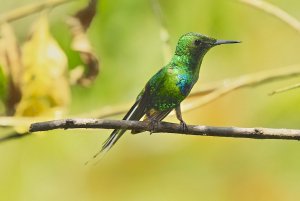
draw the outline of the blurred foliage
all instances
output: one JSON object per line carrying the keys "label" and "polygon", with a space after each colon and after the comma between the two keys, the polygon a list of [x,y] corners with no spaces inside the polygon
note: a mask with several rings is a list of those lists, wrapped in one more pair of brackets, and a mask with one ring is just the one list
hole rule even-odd
{"label": "blurred foliage", "polygon": [[[66,56],[49,32],[47,16],[43,15],[36,23],[32,32],[33,32],[29,40],[23,46],[22,51],[23,75],[21,81],[21,87],[22,97],[17,106],[15,116],[33,116],[44,115],[49,112],[50,114],[50,109],[56,110],[51,112],[56,113],[61,109],[55,109],[53,108],[61,107],[65,107],[68,105],[70,97],[69,86],[68,82],[65,76],[67,65],[67,58]],[[55,116],[53,113],[50,116]]]}
{"label": "blurred foliage", "polygon": [[[93,0],[85,8],[80,10],[72,17],[68,18],[69,29],[72,34],[71,49],[79,54],[82,60],[81,64],[70,72],[70,80],[67,72],[69,58],[61,48],[49,30],[48,11],[42,11],[71,1],[69,0],[57,0],[50,2],[43,2],[22,7],[0,16],[1,25],[0,52],[0,62],[3,74],[3,93],[3,102],[6,108],[6,115],[20,117],[31,117],[44,116],[52,118],[59,118],[68,106],[70,101],[70,84],[79,84],[85,86],[89,86],[97,76],[99,69],[98,60],[86,35],[86,32],[96,12],[97,0]],[[36,12],[42,12],[36,21],[27,39],[22,46],[18,44],[13,28],[7,23],[21,18]],[[22,131],[17,128],[18,132],[26,132],[28,125]],[[86,70],[82,65],[82,64],[86,66]]]}
{"label": "blurred foliage", "polygon": [[[110,131],[106,130],[74,130],[43,133],[0,145],[0,200],[45,200],[75,200],[131,200],[220,200],[224,201],[245,200],[255,200],[290,201],[300,199],[299,183],[300,179],[298,172],[300,166],[299,158],[300,148],[298,142],[270,140],[225,139],[220,138],[154,134],[126,135],[102,161],[98,166],[83,166],[84,162],[96,152]],[[219,47],[208,53],[203,63],[199,80],[194,90],[201,89],[201,84],[255,72],[266,69],[273,69],[299,63],[300,37],[298,33],[274,17],[240,3],[239,1],[207,0],[198,1],[160,0],[161,6],[171,41],[170,44],[173,51],[179,37],[184,33],[193,31],[224,39],[234,39],[243,41],[241,45]],[[88,36],[96,56],[101,56],[101,74],[89,88],[74,86],[70,89],[72,96],[69,108],[71,115],[91,112],[107,106],[114,106],[133,101],[146,82],[164,63],[163,52],[159,32],[161,28],[153,13],[150,1],[128,0],[118,0],[114,1],[102,0],[97,6],[98,12],[88,31]],[[199,109],[183,114],[186,121],[190,124],[197,124],[226,126],[230,125],[252,127],[299,128],[299,110],[297,106],[300,100],[299,89],[269,97],[268,92],[300,81],[296,78],[233,93]],[[70,47],[72,36],[63,19],[87,5],[86,1],[78,1],[54,8],[49,14],[50,32],[67,56],[70,69],[74,69],[81,62],[79,54]],[[33,15],[12,23],[18,41],[25,41],[28,28],[40,15]],[[272,0],[270,2],[282,8],[300,20],[300,2],[295,0]],[[3,1],[0,9],[2,13],[33,1]],[[165,120],[175,121],[174,117]]]}

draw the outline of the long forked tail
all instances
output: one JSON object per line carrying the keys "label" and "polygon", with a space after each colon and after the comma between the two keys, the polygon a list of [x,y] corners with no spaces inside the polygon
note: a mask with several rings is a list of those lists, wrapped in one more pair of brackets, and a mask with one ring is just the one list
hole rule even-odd
{"label": "long forked tail", "polygon": [[[144,116],[145,112],[145,105],[143,99],[144,98],[139,98],[130,109],[124,117],[123,120],[139,120]],[[93,159],[99,156],[100,154],[108,152],[113,146],[120,138],[126,131],[125,129],[115,129],[107,139],[104,143],[100,151],[97,152],[93,157]]]}
{"label": "long forked tail", "polygon": [[[111,134],[106,140],[103,144],[103,145],[100,151],[99,150],[99,154],[103,152],[106,152],[110,150],[113,146],[120,138],[126,131],[126,130],[115,129]],[[97,157],[97,155],[94,156]]]}

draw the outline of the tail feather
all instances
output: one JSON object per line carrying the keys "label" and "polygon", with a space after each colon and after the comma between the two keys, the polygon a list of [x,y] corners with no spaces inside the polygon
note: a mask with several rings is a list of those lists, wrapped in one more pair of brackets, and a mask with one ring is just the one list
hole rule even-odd
{"label": "tail feather", "polygon": [[[142,118],[143,115],[144,117],[145,111],[145,104],[142,97],[140,97],[134,104],[130,109],[126,115],[124,116],[123,120],[138,120]],[[101,150],[94,155],[93,158],[96,158],[99,154],[104,153],[110,150],[113,146],[122,136],[126,131],[125,129],[115,129],[111,134],[106,140],[103,144]]]}
{"label": "tail feather", "polygon": [[123,130],[118,129],[114,130],[107,140],[104,143],[101,150],[99,151],[102,152],[105,150],[107,151],[112,148],[112,147],[119,139],[126,131],[127,130]]}
{"label": "tail feather", "polygon": [[93,158],[97,158],[101,153],[104,153],[110,150],[112,147],[126,131],[126,130],[115,129],[112,133],[106,140],[103,144],[102,148],[93,156]]}

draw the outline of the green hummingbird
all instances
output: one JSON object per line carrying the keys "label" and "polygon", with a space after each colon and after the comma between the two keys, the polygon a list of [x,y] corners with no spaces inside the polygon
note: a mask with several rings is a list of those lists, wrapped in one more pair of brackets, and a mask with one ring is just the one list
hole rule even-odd
{"label": "green hummingbird", "polygon": [[[174,55],[170,62],[159,70],[146,84],[144,88],[137,97],[135,102],[133,105],[124,117],[123,120],[139,120],[145,115],[144,121],[146,121],[153,125],[158,122],[163,120],[174,108],[176,112],[176,116],[180,123],[183,129],[188,129],[182,117],[180,105],[183,100],[188,96],[192,88],[199,78],[199,71],[204,55],[213,47],[223,44],[239,43],[241,41],[227,40],[219,40],[197,33],[191,32],[181,36],[178,41]],[[125,133],[126,129],[115,129],[104,143],[102,148],[94,157],[104,151],[108,151],[120,138]],[[143,132],[139,131],[133,130],[132,133]]]}

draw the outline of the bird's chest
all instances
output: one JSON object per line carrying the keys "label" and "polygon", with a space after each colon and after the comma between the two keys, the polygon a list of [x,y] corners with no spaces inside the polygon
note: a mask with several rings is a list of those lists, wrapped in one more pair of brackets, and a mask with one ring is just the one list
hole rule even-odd
{"label": "bird's chest", "polygon": [[182,70],[174,69],[169,69],[167,79],[165,79],[161,86],[162,90],[167,96],[176,97],[181,98],[179,97],[185,98],[189,93],[193,85],[193,81],[192,76],[188,73]]}
{"label": "bird's chest", "polygon": [[178,104],[179,106],[180,102],[184,100],[185,98],[189,93],[193,85],[193,81],[192,77],[188,74],[184,72],[175,69],[170,69],[167,73],[163,80],[151,90],[152,98],[152,106],[157,109],[166,108],[175,108]]}
{"label": "bird's chest", "polygon": [[194,84],[190,75],[188,74],[178,74],[177,77],[176,86],[179,90],[181,94],[185,97],[189,94],[193,85]]}

